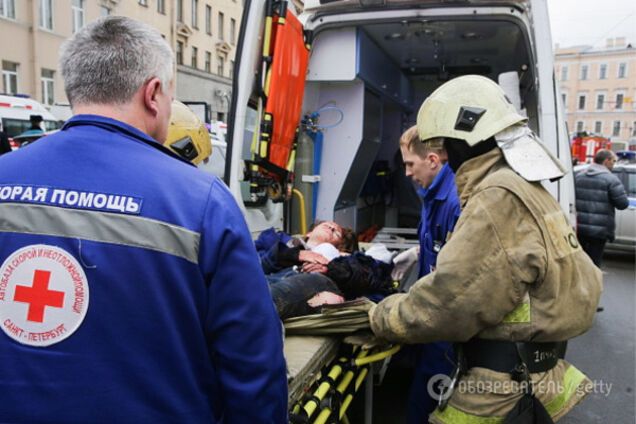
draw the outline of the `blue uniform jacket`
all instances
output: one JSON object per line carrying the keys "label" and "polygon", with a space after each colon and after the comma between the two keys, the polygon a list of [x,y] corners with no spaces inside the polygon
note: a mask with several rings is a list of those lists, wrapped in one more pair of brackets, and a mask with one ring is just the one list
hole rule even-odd
{"label": "blue uniform jacket", "polygon": [[[418,230],[420,243],[419,274],[420,278],[432,272],[436,265],[437,255],[447,240],[448,235],[452,232],[460,214],[460,205],[456,188],[454,174],[446,163],[437,175],[428,189],[420,189],[419,193],[423,199],[423,205],[421,219]],[[407,424],[417,424],[428,422],[428,416],[437,407],[437,399],[433,398],[429,391],[428,384],[434,376],[439,374],[448,375],[452,372],[454,356],[451,343],[439,342],[417,345],[411,348],[417,356],[417,363],[414,376],[409,395],[407,418]]]}
{"label": "blue uniform jacket", "polygon": [[428,189],[420,189],[419,193],[423,200],[423,205],[418,232],[420,243],[419,272],[418,277],[422,277],[430,273],[435,268],[437,255],[447,240],[447,236],[452,232],[460,214],[460,205],[456,187],[454,174],[446,163],[437,175]]}
{"label": "blue uniform jacket", "polygon": [[[121,423],[286,423],[287,387],[280,325],[245,220],[230,193],[218,178],[205,174],[173,155],[156,141],[129,125],[99,116],[79,115],[68,121],[61,131],[14,153],[0,157],[0,353],[0,422]],[[80,312],[85,313],[76,330],[72,328]],[[31,296],[36,287],[46,297]]]}

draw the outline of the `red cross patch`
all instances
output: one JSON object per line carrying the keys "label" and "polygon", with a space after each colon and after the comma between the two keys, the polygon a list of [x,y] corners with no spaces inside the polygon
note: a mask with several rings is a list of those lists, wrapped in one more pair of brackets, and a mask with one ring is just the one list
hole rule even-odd
{"label": "red cross patch", "polygon": [[83,269],[72,255],[59,247],[46,245],[31,245],[20,249],[9,256],[0,267],[0,326],[7,336],[20,343],[33,346],[48,346],[59,342],[67,338],[77,330],[83,321],[87,311],[89,297],[88,282]]}

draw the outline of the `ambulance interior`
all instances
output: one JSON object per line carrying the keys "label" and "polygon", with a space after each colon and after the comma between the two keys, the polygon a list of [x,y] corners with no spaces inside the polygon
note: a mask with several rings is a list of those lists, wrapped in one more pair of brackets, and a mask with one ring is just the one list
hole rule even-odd
{"label": "ambulance interior", "polygon": [[[399,138],[402,132],[415,123],[419,107],[428,95],[447,80],[463,74],[480,74],[501,83],[513,103],[528,116],[532,129],[538,130],[536,77],[527,34],[517,22],[503,18],[495,20],[492,16],[487,19],[466,18],[406,19],[394,22],[369,23],[353,26],[319,28],[314,35],[304,95],[303,115],[319,113],[318,126],[324,127],[320,163],[320,182],[310,182],[302,176],[313,173],[311,164],[315,154],[305,149],[301,136],[297,153],[295,187],[304,193],[307,222],[317,219],[331,219],[360,233],[373,226],[377,228],[411,228],[404,237],[414,239],[421,209],[415,186],[405,176],[399,148]],[[298,230],[298,206],[297,201],[287,219],[292,233]],[[398,242],[395,247],[406,247]]]}

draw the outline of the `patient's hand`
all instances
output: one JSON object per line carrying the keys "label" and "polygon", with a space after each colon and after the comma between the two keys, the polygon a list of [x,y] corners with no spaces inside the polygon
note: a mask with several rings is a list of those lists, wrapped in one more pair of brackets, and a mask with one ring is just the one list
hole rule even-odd
{"label": "patient's hand", "polygon": [[307,273],[322,273],[322,274],[326,273],[328,269],[327,265],[316,263],[304,263],[302,267],[301,271]]}
{"label": "patient's hand", "polygon": [[301,250],[299,253],[299,261],[303,263],[303,266],[307,264],[317,264],[326,265],[330,262],[327,258],[320,254],[309,250]]}

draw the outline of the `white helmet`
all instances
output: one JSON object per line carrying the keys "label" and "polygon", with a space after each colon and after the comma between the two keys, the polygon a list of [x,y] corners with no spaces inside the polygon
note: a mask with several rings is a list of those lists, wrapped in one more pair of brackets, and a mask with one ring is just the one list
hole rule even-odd
{"label": "white helmet", "polygon": [[450,80],[435,90],[423,103],[418,113],[417,120],[418,135],[422,141],[434,138],[446,138],[464,140],[471,147],[494,137],[508,164],[527,181],[537,181],[545,179],[556,179],[564,176],[565,168],[545,147],[527,125],[527,119],[519,114],[501,87],[490,79],[475,75],[467,75]]}
{"label": "white helmet", "polygon": [[498,84],[487,78],[475,75],[467,75],[450,80],[434,91],[423,103],[418,113],[417,120],[418,133],[421,140],[426,140],[439,137],[465,140],[470,147],[488,139],[506,128],[518,123],[523,123],[528,120],[519,114]]}

